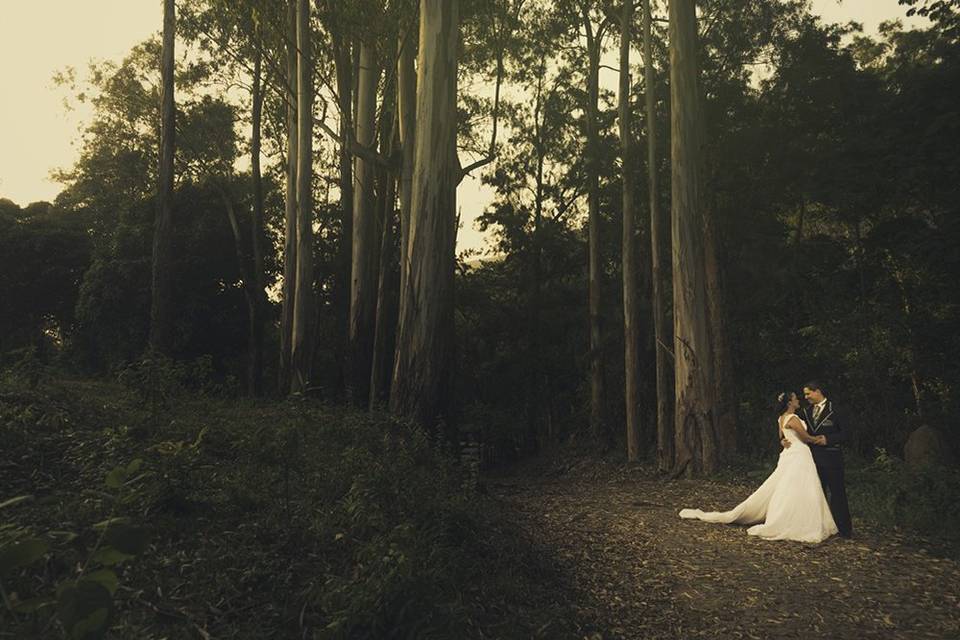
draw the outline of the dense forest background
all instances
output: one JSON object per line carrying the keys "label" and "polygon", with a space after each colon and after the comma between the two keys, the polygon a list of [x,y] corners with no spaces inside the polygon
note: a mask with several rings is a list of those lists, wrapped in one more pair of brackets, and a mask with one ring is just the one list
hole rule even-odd
{"label": "dense forest background", "polygon": [[[699,49],[706,132],[705,184],[713,213],[728,358],[718,373],[732,388],[739,452],[771,453],[769,402],[781,387],[798,388],[806,378],[822,378],[851,421],[855,451],[870,457],[878,446],[898,456],[909,433],[922,423],[942,427],[955,448],[960,442],[949,424],[960,380],[958,324],[958,131],[954,89],[960,73],[956,6],[944,2],[903,9],[932,12],[929,28],[906,30],[894,20],[870,38],[853,25],[824,24],[803,1],[764,2],[700,2]],[[598,85],[595,119],[597,182],[592,184],[586,136],[593,44],[613,63],[619,22],[613,7],[507,0],[463,4],[457,135],[462,151],[483,157],[494,126],[491,162],[474,170],[497,194],[477,223],[492,235],[488,254],[457,256],[454,422],[480,431],[492,461],[589,433],[592,359],[603,363],[603,428],[624,440],[624,348],[621,242],[623,180],[634,181],[637,202],[648,201],[647,156],[642,152],[626,167],[619,152],[616,95]],[[276,394],[280,370],[287,100],[278,88],[284,81],[284,13],[271,4],[188,2],[179,7],[176,81],[177,125],[171,261],[175,315],[170,357],[203,362],[224,392]],[[59,80],[73,99],[92,102],[97,117],[83,131],[81,159],[58,176],[66,186],[54,203],[0,203],[0,297],[4,302],[0,350],[5,365],[34,357],[105,376],[139,359],[147,344],[160,125],[160,41],[151,39],[122,60],[64,72]],[[394,317],[400,223],[393,206],[382,207],[389,181],[377,176],[369,239],[352,230],[352,193],[343,194],[343,126],[358,115],[335,116],[345,90],[367,101],[367,146],[390,156],[396,85],[396,37],[416,12],[402,4],[319,5],[312,18],[317,115],[331,124],[313,129],[313,250],[315,306],[311,385],[327,399],[346,398],[351,385],[350,282],[345,229],[384,259],[369,278],[386,280],[385,313]],[[655,120],[645,117],[645,76],[635,56],[629,105],[638,145],[653,128],[658,144],[653,155],[660,212],[670,208],[670,100],[666,22],[654,5],[651,59]],[[638,207],[640,438],[644,455],[655,449],[657,416],[649,206]],[[591,350],[588,317],[588,200],[596,196],[601,341]],[[260,311],[263,334],[252,348],[249,279],[256,277],[269,294]],[[263,216],[255,264],[250,226],[254,215]],[[370,78],[359,71],[359,55],[376,56]],[[254,143],[264,160],[254,179],[249,158]],[[669,264],[658,277],[669,292]],[[256,141],[250,138],[256,104]]]}
{"label": "dense forest background", "polygon": [[[64,188],[54,201],[0,206],[0,638],[395,638],[767,637],[773,623],[785,635],[956,637],[960,572],[956,404],[960,397],[960,138],[960,0],[900,0],[904,15],[925,17],[918,29],[890,20],[869,36],[860,25],[824,23],[805,0],[609,1],[605,0],[164,0],[160,35],[135,46],[123,59],[64,69],[54,80],[69,100],[92,105],[75,164],[56,173]],[[778,452],[773,399],[812,379],[822,381],[852,437],[844,452],[855,537],[785,551],[733,527],[695,526],[675,514],[681,506],[734,504],[766,477]],[[464,179],[471,175],[493,196],[476,223],[489,239],[487,250],[456,251]]]}

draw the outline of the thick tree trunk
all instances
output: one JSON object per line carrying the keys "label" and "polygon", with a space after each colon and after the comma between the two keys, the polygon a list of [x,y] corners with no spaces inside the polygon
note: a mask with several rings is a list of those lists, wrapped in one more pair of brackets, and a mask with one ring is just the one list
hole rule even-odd
{"label": "thick tree trunk", "polygon": [[587,78],[587,99],[585,118],[587,144],[586,152],[588,202],[588,238],[589,264],[588,269],[589,291],[590,360],[591,404],[590,420],[592,433],[596,442],[603,447],[610,445],[610,434],[605,420],[604,359],[601,319],[601,287],[600,230],[599,143],[598,118],[600,47],[599,34],[594,34],[588,8],[585,6],[582,11],[584,24],[587,34],[588,63]]}
{"label": "thick tree trunk", "polygon": [[261,153],[263,93],[262,70],[262,43],[258,38],[254,62],[252,105],[251,163],[253,195],[253,207],[251,223],[252,257],[252,286],[254,300],[249,313],[249,345],[248,352],[249,364],[248,384],[250,395],[261,396],[263,389],[263,362],[264,314],[266,307],[263,242],[264,236],[264,200],[260,157]]}
{"label": "thick tree trunk", "polygon": [[174,0],[164,0],[162,57],[161,114],[161,144],[159,170],[158,203],[152,250],[152,285],[150,345],[161,353],[170,354],[173,347],[173,277],[172,268],[174,160],[175,142],[174,50],[175,46],[176,17]]}
{"label": "thick tree trunk", "polygon": [[[368,403],[375,325],[379,249],[380,239],[375,191],[377,167],[357,156],[354,160],[354,186],[351,284],[349,336],[348,397],[354,405],[362,407]],[[357,106],[356,139],[360,145],[370,148],[374,144],[376,132],[377,92],[379,76],[376,49],[364,41],[361,45]]]}
{"label": "thick tree trunk", "polygon": [[733,382],[736,378],[733,370],[732,357],[729,341],[729,333],[726,323],[726,312],[721,265],[721,233],[716,218],[716,203],[704,209],[704,222],[705,258],[711,339],[714,356],[714,378],[716,386],[715,396],[716,404],[715,420],[718,436],[719,460],[729,460],[736,450],[737,399]]}
{"label": "thick tree trunk", "polygon": [[400,221],[400,293],[406,291],[406,276],[410,271],[407,263],[414,163],[416,119],[417,80],[415,68],[416,44],[415,31],[401,36],[400,49],[397,66],[399,131],[402,156],[401,172],[399,181]]}
{"label": "thick tree trunk", "polygon": [[337,331],[335,346],[336,359],[338,367],[338,389],[345,391],[347,384],[347,359],[348,349],[353,223],[353,158],[348,142],[353,126],[353,64],[350,45],[334,30],[331,34],[334,50],[334,60],[336,69],[340,119],[339,179],[341,231],[337,257],[337,272],[335,278],[334,304],[337,321]]}
{"label": "thick tree trunk", "polygon": [[715,421],[715,400],[714,357],[710,336],[704,241],[702,237],[704,221],[703,196],[701,192],[702,120],[698,83],[696,14],[694,0],[671,0],[669,4],[671,83],[672,201],[675,382],[676,399],[675,416],[675,437],[676,455],[674,474],[711,473],[717,468],[718,438]]}
{"label": "thick tree trunk", "polygon": [[650,0],[643,0],[644,64],[647,142],[647,162],[652,272],[651,270],[656,362],[657,442],[657,463],[659,471],[666,471],[672,468],[674,460],[674,429],[670,419],[670,404],[672,396],[670,385],[670,366],[668,360],[668,329],[669,325],[663,288],[665,271],[663,260],[663,221],[659,201],[656,125],[656,110],[655,79],[652,49],[652,21]]}
{"label": "thick tree trunk", "polygon": [[313,66],[311,57],[310,8],[309,0],[297,0],[298,88],[298,156],[297,179],[298,220],[297,229],[297,281],[293,325],[293,346],[292,353],[293,371],[290,390],[295,393],[303,393],[309,386],[312,374],[313,269],[312,206],[312,192]]}
{"label": "thick tree trunk", "polygon": [[[375,328],[370,383],[370,407],[384,404],[389,398],[389,388],[393,365],[397,316],[399,268],[395,260],[395,226],[397,178],[393,172],[380,167],[382,193],[378,205],[381,211],[381,233]],[[382,129],[389,132],[384,138],[380,151],[389,158],[397,150],[399,131],[394,108],[388,105],[391,100],[385,99]],[[393,95],[392,89],[387,95]]]}
{"label": "thick tree trunk", "polygon": [[390,403],[392,412],[412,417],[430,428],[442,421],[447,426],[446,437],[456,443],[450,428],[454,337],[453,295],[455,258],[456,186],[461,178],[456,153],[456,112],[457,58],[459,35],[459,0],[421,0],[417,105],[417,124],[407,266],[407,286],[401,299],[397,352]]}
{"label": "thick tree trunk", "polygon": [[356,123],[358,118],[358,112],[359,90],[361,67],[361,44],[359,39],[354,37],[351,47],[352,53],[351,59],[352,65],[352,86],[354,90],[352,97],[352,122]]}
{"label": "thick tree trunk", "polygon": [[278,389],[281,395],[288,393],[291,387],[293,339],[293,323],[296,292],[296,281],[297,258],[296,254],[298,210],[297,201],[298,132],[297,105],[298,101],[297,22],[297,0],[288,0],[287,85],[288,90],[286,115],[287,135],[287,143],[285,205],[285,233],[282,294],[282,313],[280,333],[280,356],[278,376]]}
{"label": "thick tree trunk", "polygon": [[624,0],[621,19],[620,71],[619,82],[619,113],[622,156],[622,272],[623,287],[625,392],[626,437],[628,461],[635,462],[639,457],[640,441],[639,344],[640,340],[638,304],[637,249],[637,227],[635,217],[635,185],[634,178],[635,156],[631,118],[630,99],[631,82],[630,75],[630,44],[632,37],[633,11],[633,0]]}
{"label": "thick tree trunk", "polygon": [[[399,269],[395,256],[395,223],[397,187],[397,176],[389,167],[377,166],[377,207],[380,232],[374,329],[369,386],[369,403],[371,407],[389,402],[389,388],[392,371],[396,330]],[[387,158],[392,158],[399,147],[399,127],[397,107],[397,76],[386,72],[378,129],[380,134],[380,154]],[[399,42],[395,40],[388,59],[396,59]]]}

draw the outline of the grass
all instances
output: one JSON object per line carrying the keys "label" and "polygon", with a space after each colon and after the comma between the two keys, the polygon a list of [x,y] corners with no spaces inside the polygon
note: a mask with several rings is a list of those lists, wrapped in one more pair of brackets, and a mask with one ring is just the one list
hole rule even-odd
{"label": "grass", "polygon": [[891,458],[881,451],[875,460],[854,465],[847,475],[848,494],[852,512],[881,531],[889,531],[925,537],[934,551],[960,560],[960,469],[937,466],[912,469],[896,458]]}
{"label": "grass", "polygon": [[[0,573],[7,601],[0,605],[0,637],[238,638],[517,637],[563,637],[578,625],[561,596],[561,579],[484,496],[466,489],[460,467],[420,430],[384,415],[351,412],[315,401],[255,402],[167,389],[160,398],[143,386],[154,378],[127,376],[133,387],[107,381],[47,377],[34,388],[8,376],[0,385],[0,502],[20,495],[33,498],[0,509],[0,557],[17,549],[25,562]],[[33,559],[22,554],[27,540],[36,540],[44,553]],[[121,548],[120,560],[108,555]]]}

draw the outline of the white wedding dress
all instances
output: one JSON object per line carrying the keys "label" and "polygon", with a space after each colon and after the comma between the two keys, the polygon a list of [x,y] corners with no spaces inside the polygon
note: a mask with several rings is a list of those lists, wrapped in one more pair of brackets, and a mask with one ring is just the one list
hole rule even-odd
{"label": "white wedding dress", "polygon": [[[791,540],[814,543],[819,543],[838,531],[826,500],[809,446],[801,440],[794,430],[781,427],[793,414],[787,414],[779,419],[780,427],[792,446],[784,448],[779,457],[777,467],[755,492],[729,512],[704,512],[698,509],[684,509],[679,512],[681,518],[697,519],[717,523],[753,524],[747,529],[748,534],[772,540]],[[807,424],[798,417],[805,429]]]}

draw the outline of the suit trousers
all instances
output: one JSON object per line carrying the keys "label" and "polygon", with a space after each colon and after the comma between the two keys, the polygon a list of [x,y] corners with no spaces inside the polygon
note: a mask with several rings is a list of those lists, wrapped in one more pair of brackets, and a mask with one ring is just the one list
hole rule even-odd
{"label": "suit trousers", "polygon": [[831,512],[840,534],[845,537],[849,537],[852,533],[852,525],[845,485],[843,453],[839,450],[823,450],[814,455],[814,459],[819,477],[827,495]]}

